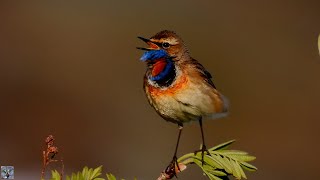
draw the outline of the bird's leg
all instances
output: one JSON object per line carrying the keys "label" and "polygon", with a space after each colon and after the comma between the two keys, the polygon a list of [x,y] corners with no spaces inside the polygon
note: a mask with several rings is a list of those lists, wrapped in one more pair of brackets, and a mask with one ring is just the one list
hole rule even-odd
{"label": "bird's leg", "polygon": [[179,132],[177,141],[175,150],[173,158],[170,164],[169,164],[165,170],[165,173],[172,177],[175,176],[176,176],[176,166],[179,171],[180,171],[180,170],[177,160],[177,152],[179,144],[180,138],[182,132],[183,126],[182,124],[179,124]]}
{"label": "bird's leg", "polygon": [[201,131],[202,141],[202,145],[201,150],[196,151],[195,153],[196,155],[196,153],[201,151],[202,155],[202,160],[201,158],[202,165],[203,167],[204,161],[204,152],[208,153],[207,154],[207,155],[211,155],[210,154],[206,147],[204,135],[203,130],[202,123],[202,119],[200,116],[199,123]]}
{"label": "bird's leg", "polygon": [[179,125],[179,132],[177,141],[175,151],[173,158],[173,162],[174,160],[175,162],[178,167],[179,168],[177,160],[177,155],[176,157],[179,144],[180,138],[182,132],[183,126],[181,125]]}

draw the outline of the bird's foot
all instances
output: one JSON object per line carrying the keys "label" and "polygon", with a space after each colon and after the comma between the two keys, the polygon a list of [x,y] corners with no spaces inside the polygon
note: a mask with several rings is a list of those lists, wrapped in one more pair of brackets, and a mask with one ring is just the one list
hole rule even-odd
{"label": "bird's foot", "polygon": [[211,155],[206,147],[206,145],[202,145],[201,149],[194,152],[195,156],[198,152],[201,152],[202,159],[201,157],[202,167],[204,164],[204,156],[206,151],[206,155],[212,156]]}
{"label": "bird's foot", "polygon": [[171,179],[174,175],[177,179],[177,177],[176,173],[181,171],[179,165],[177,161],[177,157],[175,155],[172,160],[168,166],[166,168],[164,172],[168,177],[168,179]]}

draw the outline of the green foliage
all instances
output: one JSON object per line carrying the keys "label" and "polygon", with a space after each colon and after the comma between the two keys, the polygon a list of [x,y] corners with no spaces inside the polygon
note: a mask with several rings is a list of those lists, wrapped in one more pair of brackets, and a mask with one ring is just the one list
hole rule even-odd
{"label": "green foliage", "polygon": [[109,173],[110,174],[107,173],[106,175],[108,180],[116,180],[116,178],[113,174]]}
{"label": "green foliage", "polygon": [[[106,179],[101,177],[102,171],[102,166],[100,166],[96,168],[95,169],[86,167],[84,167],[82,171],[76,173],[72,173],[72,175],[70,176],[66,176],[66,180],[106,180]],[[52,173],[52,178],[49,180],[60,180],[60,175],[58,171],[57,170],[53,170]],[[110,173],[105,175],[108,177],[107,178],[107,180],[116,180],[116,177]]]}
{"label": "green foliage", "polygon": [[52,178],[49,180],[60,180],[60,175],[58,171],[57,170],[53,170],[52,173]]}
{"label": "green foliage", "polygon": [[[226,150],[234,141],[234,140],[229,141],[208,149],[209,153],[205,152],[203,166],[202,163],[202,156],[201,152],[196,153],[190,153],[183,156],[178,159],[178,163],[181,163],[185,165],[191,164],[195,164],[200,167],[205,175],[211,180],[222,180],[222,178],[229,175],[233,176],[237,179],[247,178],[243,170],[254,171],[258,170],[256,167],[248,163],[249,162],[255,160],[255,157],[250,155],[246,152],[237,150]],[[101,177],[102,171],[102,165],[94,169],[86,167],[85,166],[81,172],[73,173],[70,177],[66,175],[66,180],[118,180],[113,174],[107,173],[106,176],[107,179]],[[52,171],[52,176],[51,180],[60,180],[60,175],[57,170]]]}
{"label": "green foliage", "polygon": [[256,171],[257,169],[256,167],[246,162],[254,161],[255,157],[247,154],[247,152],[235,150],[225,150],[235,141],[233,140],[227,142],[214,147],[209,149],[208,150],[210,154],[205,153],[204,158],[204,163],[202,166],[202,156],[201,152],[195,153],[197,154],[192,153],[185,155],[178,159],[178,162],[191,161],[200,167],[210,180],[222,180],[221,177],[231,175],[238,179],[247,178],[243,170]]}
{"label": "green foliage", "polygon": [[99,177],[102,173],[101,174],[102,168],[102,166],[100,166],[96,168],[95,169],[86,167],[83,168],[82,172],[72,173],[71,177],[67,176],[66,179],[69,180],[106,180],[103,178]]}

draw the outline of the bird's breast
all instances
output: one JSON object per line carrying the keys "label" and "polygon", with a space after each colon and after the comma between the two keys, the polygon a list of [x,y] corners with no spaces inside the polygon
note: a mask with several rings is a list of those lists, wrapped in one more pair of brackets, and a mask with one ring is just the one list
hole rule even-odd
{"label": "bird's breast", "polygon": [[184,88],[187,87],[188,80],[187,76],[181,75],[180,77],[176,77],[172,84],[170,86],[166,87],[159,87],[151,85],[148,85],[147,87],[149,92],[151,96],[155,97],[155,98],[163,96],[172,96],[179,92]]}
{"label": "bird's breast", "polygon": [[184,75],[179,75],[181,76],[176,77],[172,84],[170,86],[166,87],[161,87],[150,84],[150,80],[148,81],[145,87],[146,94],[148,98],[149,102],[160,115],[165,119],[179,124],[180,123],[191,120],[191,118],[187,117],[186,118],[186,113],[182,111],[181,106],[181,102],[177,101],[177,97],[185,93],[183,93],[188,86],[188,81],[189,83],[188,77]]}

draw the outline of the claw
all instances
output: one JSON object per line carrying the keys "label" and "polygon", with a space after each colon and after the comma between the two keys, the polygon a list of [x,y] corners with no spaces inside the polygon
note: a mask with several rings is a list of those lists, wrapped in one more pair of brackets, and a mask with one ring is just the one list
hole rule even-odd
{"label": "claw", "polygon": [[[181,171],[179,165],[177,161],[177,157],[175,155],[172,160],[168,166],[166,168],[164,172],[169,176],[169,180],[170,179],[174,176],[177,177],[177,171],[180,172]],[[177,168],[177,170],[175,169]]]}

